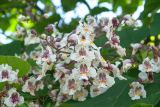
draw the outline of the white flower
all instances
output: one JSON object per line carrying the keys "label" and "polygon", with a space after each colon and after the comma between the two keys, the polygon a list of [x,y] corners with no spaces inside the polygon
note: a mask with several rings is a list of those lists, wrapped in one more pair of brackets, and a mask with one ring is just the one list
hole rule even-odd
{"label": "white flower", "polygon": [[101,94],[102,94],[107,91],[107,88],[98,88],[97,86],[93,85],[91,86],[90,87],[90,93],[91,97],[95,97]]}
{"label": "white flower", "polygon": [[109,40],[109,45],[110,43],[111,47],[115,48],[119,46],[120,45],[120,41],[119,36],[111,36]]}
{"label": "white flower", "polygon": [[133,44],[132,42],[131,47],[133,48],[132,53],[132,55],[135,55],[138,50],[138,49],[142,47],[142,44],[136,43]]}
{"label": "white flower", "polygon": [[61,41],[55,43],[55,46],[60,49],[66,46],[67,46],[68,40],[67,42],[68,38],[68,35],[66,35],[61,39],[63,40],[59,40]]}
{"label": "white flower", "polygon": [[56,56],[52,51],[51,47],[47,46],[45,50],[43,50],[37,61],[37,64],[42,64],[43,62],[52,63],[56,61]]}
{"label": "white flower", "polygon": [[24,42],[25,45],[29,45],[33,44],[40,43],[40,38],[36,36],[38,35],[34,34],[34,31],[28,31],[27,33],[27,37],[25,37]]}
{"label": "white flower", "polygon": [[18,25],[16,28],[17,32],[16,30],[16,36],[19,37],[26,35],[25,34],[25,29],[22,27]]}
{"label": "white flower", "polygon": [[144,59],[143,63],[139,65],[139,70],[143,72],[153,72],[153,68],[154,70],[153,65],[150,59],[148,57]]}
{"label": "white flower", "polygon": [[159,73],[160,71],[160,58],[159,56],[157,61],[156,62],[153,58],[151,61],[151,62],[153,65],[153,72]]}
{"label": "white flower", "polygon": [[98,88],[108,88],[112,87],[115,83],[115,81],[113,77],[112,77],[102,69],[99,69],[98,72],[96,79],[93,81],[93,84],[98,86]]}
{"label": "white flower", "polygon": [[86,21],[87,19],[88,24],[94,27],[97,26],[97,23],[95,18],[91,16],[87,16]]}
{"label": "white flower", "polygon": [[72,95],[74,95],[77,90],[80,90],[81,84],[80,85],[79,80],[75,80],[74,78],[69,77],[65,82],[65,84],[63,85],[61,85],[60,89],[61,87],[61,92],[65,94]]}
{"label": "white flower", "polygon": [[141,95],[143,97],[141,98],[146,98],[146,91],[144,90],[144,86],[138,82],[132,82],[130,86],[131,86],[131,88],[129,92],[130,93],[128,93],[132,100],[135,100],[140,99]]}
{"label": "white flower", "polygon": [[50,14],[48,13],[44,13],[43,16],[46,20],[47,19],[50,17]]}
{"label": "white flower", "polygon": [[29,18],[23,15],[19,15],[17,19],[19,22],[27,21]]}
{"label": "white flower", "polygon": [[131,59],[127,59],[123,60],[123,62],[122,71],[125,72],[131,68],[132,64],[132,63]]}
{"label": "white flower", "polygon": [[98,49],[93,51],[95,51],[95,57],[97,61],[97,65],[100,63],[98,63],[99,61],[102,65],[102,66],[106,67],[104,66],[107,66],[107,64],[105,60],[102,56],[100,52],[100,49],[102,48],[96,48]]}
{"label": "white flower", "polygon": [[126,49],[121,47],[122,46],[117,46],[116,49],[117,47],[117,52],[121,57],[126,56]]}
{"label": "white flower", "polygon": [[32,95],[35,95],[34,92],[36,88],[35,83],[36,82],[35,78],[31,77],[33,78],[28,79],[23,86],[22,89],[23,92],[28,92]]}
{"label": "white flower", "polygon": [[4,104],[9,107],[17,107],[15,106],[20,105],[24,103],[24,98],[21,96],[20,95],[16,90],[15,88],[11,88],[8,92],[8,96],[4,98]]}
{"label": "white flower", "polygon": [[93,26],[89,25],[90,24],[82,23],[80,20],[79,25],[77,28],[77,33],[76,31],[77,34],[80,33],[80,35],[90,36],[94,31],[94,30]]}
{"label": "white flower", "polygon": [[11,82],[15,82],[19,79],[18,78],[17,76],[19,71],[18,70],[14,71],[13,72],[12,67],[7,64],[4,64],[0,65],[0,82],[5,82],[6,81]]}
{"label": "white flower", "polygon": [[60,103],[65,102],[71,99],[72,97],[70,95],[61,93],[60,91],[57,97],[55,106],[57,107],[60,106]]}
{"label": "white flower", "polygon": [[88,91],[86,89],[82,88],[81,90],[76,92],[73,96],[73,99],[76,100],[81,101],[85,101],[87,96],[88,96]]}
{"label": "white flower", "polygon": [[34,96],[36,94],[34,93],[36,89],[36,79],[33,77],[32,77],[28,79],[23,86],[22,89],[23,92],[28,92],[32,95]]}
{"label": "white flower", "polygon": [[114,77],[116,77],[121,80],[126,80],[126,78],[122,76],[122,75],[119,69],[116,65],[112,64],[111,65],[111,66]]}
{"label": "white flower", "polygon": [[79,63],[76,68],[75,68],[71,71],[78,74],[75,75],[79,75],[79,79],[81,80],[85,79],[83,80],[88,80],[89,77],[94,77],[92,78],[96,77],[97,74],[95,69],[93,67],[92,68],[90,63],[81,62],[83,63]]}
{"label": "white flower", "polygon": [[125,24],[129,26],[134,26],[136,22],[137,21],[133,19],[131,15],[127,14],[129,15],[125,15],[124,18]]}
{"label": "white flower", "polygon": [[41,66],[42,66],[42,72],[46,72],[46,71],[51,69],[53,65],[53,64],[56,60],[56,56],[52,51],[52,50],[48,45],[45,50],[42,51],[41,55],[39,55],[39,57],[37,59],[36,63]]}
{"label": "white flower", "polygon": [[56,72],[54,74],[55,81],[59,80],[63,80],[65,74],[69,74],[67,73],[71,71],[70,70],[65,68],[63,64],[61,63],[57,63],[59,64],[56,64],[55,68]]}
{"label": "white flower", "polygon": [[41,70],[43,69],[38,68],[34,70],[32,70],[32,73],[36,76],[36,80],[41,80],[46,74],[44,73],[47,73]]}
{"label": "white flower", "polygon": [[78,41],[78,35],[77,34],[73,34],[68,37],[68,41],[75,43],[79,42]]}
{"label": "white flower", "polygon": [[109,41],[113,35],[113,29],[114,31],[113,27],[112,20],[109,19],[109,20],[105,18],[103,20],[102,18],[102,23],[101,23],[103,27],[103,29],[102,30],[106,32],[106,36],[108,39]]}
{"label": "white flower", "polygon": [[72,60],[79,61],[85,60],[92,61],[94,59],[95,59],[94,51],[89,51],[89,48],[87,47],[78,47],[75,49],[77,49],[75,53],[71,53],[70,57]]}
{"label": "white flower", "polygon": [[59,89],[54,89],[50,91],[49,94],[50,98],[54,101],[56,101],[56,99],[58,92]]}
{"label": "white flower", "polygon": [[148,79],[148,76],[146,72],[140,72],[138,75],[138,77],[143,81],[141,82],[145,82],[146,81],[147,83]]}
{"label": "white flower", "polygon": [[44,88],[44,84],[43,81],[37,81],[35,85],[36,85],[36,91],[41,90]]}
{"label": "white flower", "polygon": [[22,53],[19,57],[16,53],[15,56],[26,61],[30,58],[29,57],[27,53],[25,52],[23,53]]}
{"label": "white flower", "polygon": [[77,36],[78,34],[78,44],[81,45],[86,46],[90,45],[90,42],[91,44],[94,40],[95,35],[94,34],[94,30],[93,26],[92,26],[88,24],[79,22],[81,24],[77,27],[76,32]]}
{"label": "white flower", "polygon": [[39,50],[33,50],[35,51],[31,51],[29,55],[29,57],[33,59],[33,60],[37,60],[37,58],[41,55],[41,51]]}
{"label": "white flower", "polygon": [[153,72],[140,72],[138,75],[138,76],[140,79],[142,83],[152,83],[154,79],[153,76]]}

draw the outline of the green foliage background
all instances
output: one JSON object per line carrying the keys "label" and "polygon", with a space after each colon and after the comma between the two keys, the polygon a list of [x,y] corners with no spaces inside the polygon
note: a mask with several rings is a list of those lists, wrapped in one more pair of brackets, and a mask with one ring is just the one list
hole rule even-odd
{"label": "green foliage background", "polygon": [[[30,26],[26,26],[29,28],[33,28],[37,30],[39,34],[44,31],[44,27],[51,23],[57,22],[62,23],[59,29],[62,32],[69,32],[73,30],[77,25],[80,19],[79,17],[73,18],[69,24],[65,24],[63,18],[56,12],[57,8],[50,0],[0,0],[0,28],[4,34],[7,31],[15,31],[16,25],[18,24],[17,17],[20,14],[30,16],[31,20],[30,22]],[[160,107],[160,75],[155,75],[155,83],[151,84],[147,84],[145,87],[147,92],[147,97],[148,98],[136,101],[131,101],[128,95],[129,86],[127,85],[132,81],[136,80],[138,71],[136,69],[132,69],[129,74],[125,74],[128,79],[127,81],[117,81],[116,85],[111,88],[104,94],[92,99],[90,98],[84,102],[80,102],[70,101],[62,105],[61,107],[154,107]],[[143,21],[143,26],[134,30],[130,27],[125,27],[120,31],[116,32],[120,35],[121,41],[121,45],[128,49],[130,43],[140,42],[141,40],[145,40],[149,41],[149,36],[152,35],[157,36],[160,32],[160,13],[156,13],[160,8],[160,0],[144,0],[145,3],[143,12],[140,14],[139,19]],[[137,10],[138,6],[142,6],[143,0],[99,0],[97,7],[91,8],[86,0],[61,0],[62,6],[65,13],[75,9],[77,3],[79,2],[84,4],[88,7],[89,11],[89,15],[96,16],[101,13],[110,11],[116,12],[118,7],[122,7],[122,14],[117,17],[121,18],[124,14],[133,14]],[[18,64],[23,65],[21,70],[24,66],[25,70],[30,69],[30,67],[27,62],[22,62],[16,61],[20,59],[14,59],[14,57],[8,58],[3,56],[13,56],[16,54],[20,54],[25,51],[29,52],[34,49],[34,46],[27,47],[23,45],[23,41],[15,40],[10,36],[9,38],[13,39],[13,42],[5,45],[1,44],[0,47],[0,55],[4,55],[0,57],[0,63],[6,58],[11,64],[14,60],[14,66],[17,66]],[[115,58],[114,54],[109,51],[106,52],[104,48],[102,51],[103,56],[108,59],[112,59]],[[101,36],[95,40],[96,44],[100,45],[104,44],[105,40],[103,36]],[[105,2],[112,4],[113,8],[112,11],[107,7],[100,7],[99,5]],[[46,100],[43,106],[46,107],[52,107],[52,103],[50,100]],[[38,1],[41,1],[45,5],[45,9],[43,11],[37,4]],[[43,14],[49,12],[54,13],[47,19],[43,18]],[[160,44],[158,39],[154,42],[157,44]],[[22,107],[26,107],[25,103]]]}

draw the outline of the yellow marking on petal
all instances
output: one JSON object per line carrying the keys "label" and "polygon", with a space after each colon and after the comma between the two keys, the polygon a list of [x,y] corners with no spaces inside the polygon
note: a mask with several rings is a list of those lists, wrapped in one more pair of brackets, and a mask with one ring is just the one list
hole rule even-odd
{"label": "yellow marking on petal", "polygon": [[137,88],[135,91],[135,95],[139,96],[143,93],[141,93],[141,88]]}
{"label": "yellow marking on petal", "polygon": [[150,36],[150,40],[153,41],[155,41],[155,36]]}
{"label": "yellow marking on petal", "polygon": [[80,38],[82,39],[80,40],[81,42],[85,42],[85,39]]}
{"label": "yellow marking on petal", "polygon": [[92,42],[89,43],[92,45],[94,45],[94,43]]}
{"label": "yellow marking on petal", "polygon": [[78,98],[83,97],[85,94],[83,92],[79,92],[76,94]]}
{"label": "yellow marking on petal", "polygon": [[101,56],[101,61],[104,62],[106,62],[104,58],[102,57]]}

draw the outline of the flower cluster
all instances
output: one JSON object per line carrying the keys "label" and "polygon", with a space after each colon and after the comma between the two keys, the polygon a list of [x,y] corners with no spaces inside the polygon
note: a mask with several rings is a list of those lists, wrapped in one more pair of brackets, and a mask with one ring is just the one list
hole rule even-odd
{"label": "flower cluster", "polygon": [[[87,22],[80,21],[76,29],[69,33],[64,34],[59,32],[56,28],[56,24],[49,24],[45,29],[45,33],[39,35],[34,29],[30,30],[27,30],[21,26],[17,26],[16,36],[23,39],[25,46],[36,44],[37,46],[34,50],[29,53],[24,52],[21,56],[15,55],[27,61],[31,58],[35,64],[29,74],[21,78],[17,78],[18,70],[16,72],[11,69],[13,68],[5,64],[0,65],[0,82],[14,82],[19,81],[22,86],[21,91],[22,92],[36,97],[36,92],[42,90],[47,87],[47,93],[50,99],[54,101],[56,106],[58,106],[63,102],[65,102],[71,99],[79,101],[84,101],[88,96],[95,97],[107,91],[111,87],[115,84],[115,78],[118,78],[120,80],[127,80],[122,74],[128,71],[132,67],[133,61],[132,59],[124,59],[124,56],[126,56],[126,49],[120,45],[120,37],[116,34],[116,30],[121,24],[125,24],[130,26],[135,24],[136,21],[131,18],[131,16],[127,15],[121,20],[115,18],[111,19],[105,18],[98,20],[90,16],[87,17]],[[150,79],[149,75],[153,72],[158,72],[159,68],[159,58],[155,63],[155,60],[150,61],[147,57],[139,68],[140,71],[139,76],[142,81],[146,81],[146,79]],[[14,107],[23,103],[25,98],[24,98],[17,92],[15,88],[8,88],[10,89],[6,94],[4,98],[4,104],[8,106],[12,106]],[[139,82],[135,82],[131,84],[131,89],[128,95],[134,99],[139,99],[141,95],[144,99],[146,97],[146,93],[143,86]],[[101,54],[101,50],[103,50],[105,45],[107,45],[114,49],[119,57],[113,61],[107,59]],[[97,32],[100,28],[100,32],[104,32],[107,39],[103,47],[98,47],[95,43],[96,39],[98,36]],[[132,54],[135,55],[135,54],[141,46],[140,44],[132,44],[133,50]],[[29,106],[33,107],[38,106],[38,101],[33,102],[29,102]],[[26,21],[29,19],[21,15],[18,19],[20,21]],[[47,82],[48,77],[52,78]],[[157,65],[156,67],[151,67]],[[143,76],[147,75],[147,77]]]}
{"label": "flower cluster", "polygon": [[[119,36],[116,35],[115,30],[120,23],[116,18],[110,20],[105,18],[100,20],[99,22],[92,17],[87,17],[87,23],[79,21],[79,26],[72,32],[68,34],[63,34],[59,32],[55,27],[57,25],[48,25],[45,29],[48,34],[42,34],[41,39],[42,46],[42,50],[36,59],[37,64],[43,69],[39,73],[37,79],[43,78],[48,70],[52,70],[54,64],[55,69],[54,76],[55,80],[53,81],[60,83],[60,89],[57,91],[52,90],[49,96],[56,97],[53,99],[57,102],[56,105],[59,105],[59,103],[72,99],[80,101],[84,101],[90,92],[90,97],[94,97],[103,93],[115,84],[115,79],[116,77],[123,81],[127,79],[121,75],[125,72],[131,67],[132,63],[131,59],[122,60],[122,67],[119,68],[118,66],[121,62],[115,64],[111,64],[110,60],[105,60],[101,54],[101,47],[97,47],[95,43],[94,43],[96,35],[95,34],[96,28],[101,27],[103,32],[105,30],[108,41],[106,44],[110,44],[111,48],[115,48],[118,54],[122,57],[126,55],[125,49],[120,46]],[[88,91],[88,86],[90,88]]]}

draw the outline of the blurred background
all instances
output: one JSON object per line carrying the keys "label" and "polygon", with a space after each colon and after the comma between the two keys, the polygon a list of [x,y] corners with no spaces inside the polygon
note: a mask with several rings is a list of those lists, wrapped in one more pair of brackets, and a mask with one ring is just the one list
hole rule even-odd
{"label": "blurred background", "polygon": [[33,28],[37,30],[39,34],[43,32],[44,31],[44,27],[52,23],[52,24],[56,22],[58,23],[58,27],[61,32],[69,32],[73,30],[77,25],[79,20],[81,19],[85,19],[87,15],[91,15],[97,17],[97,18],[106,17],[112,18],[113,17],[119,17],[119,18],[125,15],[126,14],[130,14],[132,15],[134,19],[139,19],[143,22],[143,26],[138,29],[135,30],[137,31],[133,31],[133,28],[124,28],[124,30],[118,33],[125,42],[124,43],[122,42],[123,45],[126,45],[132,41],[133,42],[138,42],[143,39],[145,39],[152,44],[159,43],[160,35],[160,0],[0,0],[0,43],[2,44],[6,44],[11,42],[12,40],[8,37],[14,35],[14,33],[16,29],[17,24],[19,24],[17,20],[18,15],[23,14],[21,15],[29,16],[31,19],[27,24],[25,23],[22,24],[27,28]]}

